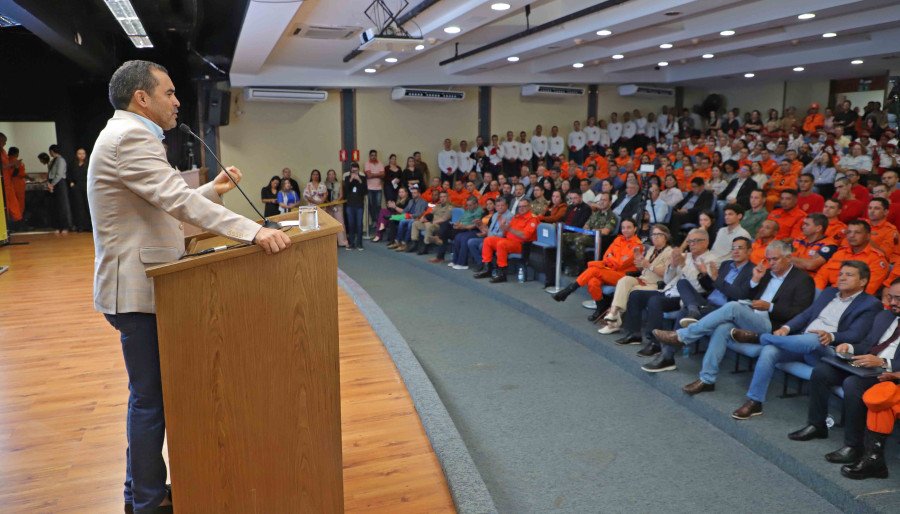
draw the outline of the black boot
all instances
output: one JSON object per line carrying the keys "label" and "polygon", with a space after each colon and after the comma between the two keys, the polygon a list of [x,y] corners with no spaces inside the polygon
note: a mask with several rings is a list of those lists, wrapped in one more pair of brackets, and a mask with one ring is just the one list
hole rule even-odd
{"label": "black boot", "polygon": [[552,295],[552,297],[555,301],[562,302],[566,300],[568,296],[578,289],[580,287],[577,282],[572,282],[563,289]]}
{"label": "black boot", "polygon": [[428,253],[430,249],[430,245],[429,244],[425,244],[418,250],[417,254],[419,255],[423,255]]}
{"label": "black boot", "polygon": [[491,283],[496,283],[507,282],[507,267],[498,267],[497,272],[490,280]]}
{"label": "black boot", "polygon": [[491,277],[493,265],[490,263],[488,263],[483,265],[482,269],[474,274],[473,277],[476,279],[481,279]]}
{"label": "black boot", "polygon": [[861,459],[856,463],[852,465],[845,465],[841,467],[841,474],[845,477],[857,480],[872,478],[888,478],[888,469],[885,462],[884,455],[884,447],[886,435],[867,430],[865,440],[865,451]]}
{"label": "black boot", "polygon": [[602,316],[609,308],[611,304],[611,300],[607,297],[602,297],[600,300],[596,301],[596,306],[595,310],[588,318],[588,322],[594,322]]}
{"label": "black boot", "polygon": [[406,253],[410,253],[417,252],[419,249],[420,245],[419,241],[416,241],[415,243],[408,246],[405,251]]}

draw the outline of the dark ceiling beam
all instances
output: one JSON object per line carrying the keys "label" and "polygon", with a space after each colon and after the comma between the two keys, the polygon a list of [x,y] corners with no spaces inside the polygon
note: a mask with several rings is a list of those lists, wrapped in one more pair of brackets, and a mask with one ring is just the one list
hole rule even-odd
{"label": "dark ceiling beam", "polygon": [[[100,75],[107,74],[114,65],[114,56],[105,47],[94,27],[97,22],[89,20],[78,10],[63,8],[58,3],[39,0],[0,0],[0,11],[14,19],[27,29],[54,49],[74,62],[91,74]],[[78,44],[75,40],[76,31],[82,36],[82,43]],[[64,2],[69,6],[75,2]]]}

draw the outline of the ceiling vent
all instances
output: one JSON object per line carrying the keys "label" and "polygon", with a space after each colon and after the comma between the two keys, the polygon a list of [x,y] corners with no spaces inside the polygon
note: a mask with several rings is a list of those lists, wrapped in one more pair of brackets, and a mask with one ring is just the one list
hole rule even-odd
{"label": "ceiling vent", "polygon": [[363,29],[361,27],[343,26],[322,26],[316,25],[296,24],[293,28],[291,32],[293,36],[312,39],[329,40],[345,40],[351,38]]}
{"label": "ceiling vent", "polygon": [[568,97],[577,96],[583,96],[585,92],[584,88],[565,86],[561,86],[534,84],[526,84],[521,87],[521,96],[533,96]]}
{"label": "ceiling vent", "polygon": [[407,100],[430,101],[444,102],[449,101],[459,101],[465,99],[465,93],[461,91],[442,90],[396,87],[391,90],[391,98],[394,100]]}
{"label": "ceiling vent", "polygon": [[632,84],[626,84],[618,86],[618,92],[620,96],[634,96],[641,97],[664,98],[675,98],[675,90],[671,88],[667,88],[648,86],[643,86]]}

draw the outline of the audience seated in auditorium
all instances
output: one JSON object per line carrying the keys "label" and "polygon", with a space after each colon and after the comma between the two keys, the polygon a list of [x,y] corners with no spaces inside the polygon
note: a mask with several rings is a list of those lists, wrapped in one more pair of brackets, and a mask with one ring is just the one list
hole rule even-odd
{"label": "audience seated in auditorium", "polygon": [[[523,245],[532,242],[535,238],[538,220],[531,212],[530,202],[525,198],[517,202],[518,212],[510,219],[505,217],[501,221],[501,229],[506,233],[502,236],[488,236],[484,241],[481,254],[484,269],[473,276],[478,279],[490,277],[490,283],[507,282],[508,255],[515,253],[521,254],[523,250]],[[496,267],[492,264],[495,256],[497,262]]]}
{"label": "audience seated in auditorium", "polygon": [[889,272],[887,260],[883,253],[872,246],[870,240],[871,229],[869,224],[861,219],[848,222],[845,237],[846,246],[841,246],[829,260],[819,268],[814,278],[816,289],[823,290],[829,286],[835,287],[838,281],[841,263],[850,260],[856,260],[864,262],[870,271],[871,276],[866,289],[868,294],[876,294],[887,277]]}

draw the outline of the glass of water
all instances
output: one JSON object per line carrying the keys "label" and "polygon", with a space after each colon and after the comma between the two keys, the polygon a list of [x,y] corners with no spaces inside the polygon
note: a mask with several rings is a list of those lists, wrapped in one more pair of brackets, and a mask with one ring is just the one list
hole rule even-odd
{"label": "glass of water", "polygon": [[318,207],[314,205],[309,206],[299,206],[299,229],[302,231],[307,231],[319,229],[318,218]]}

